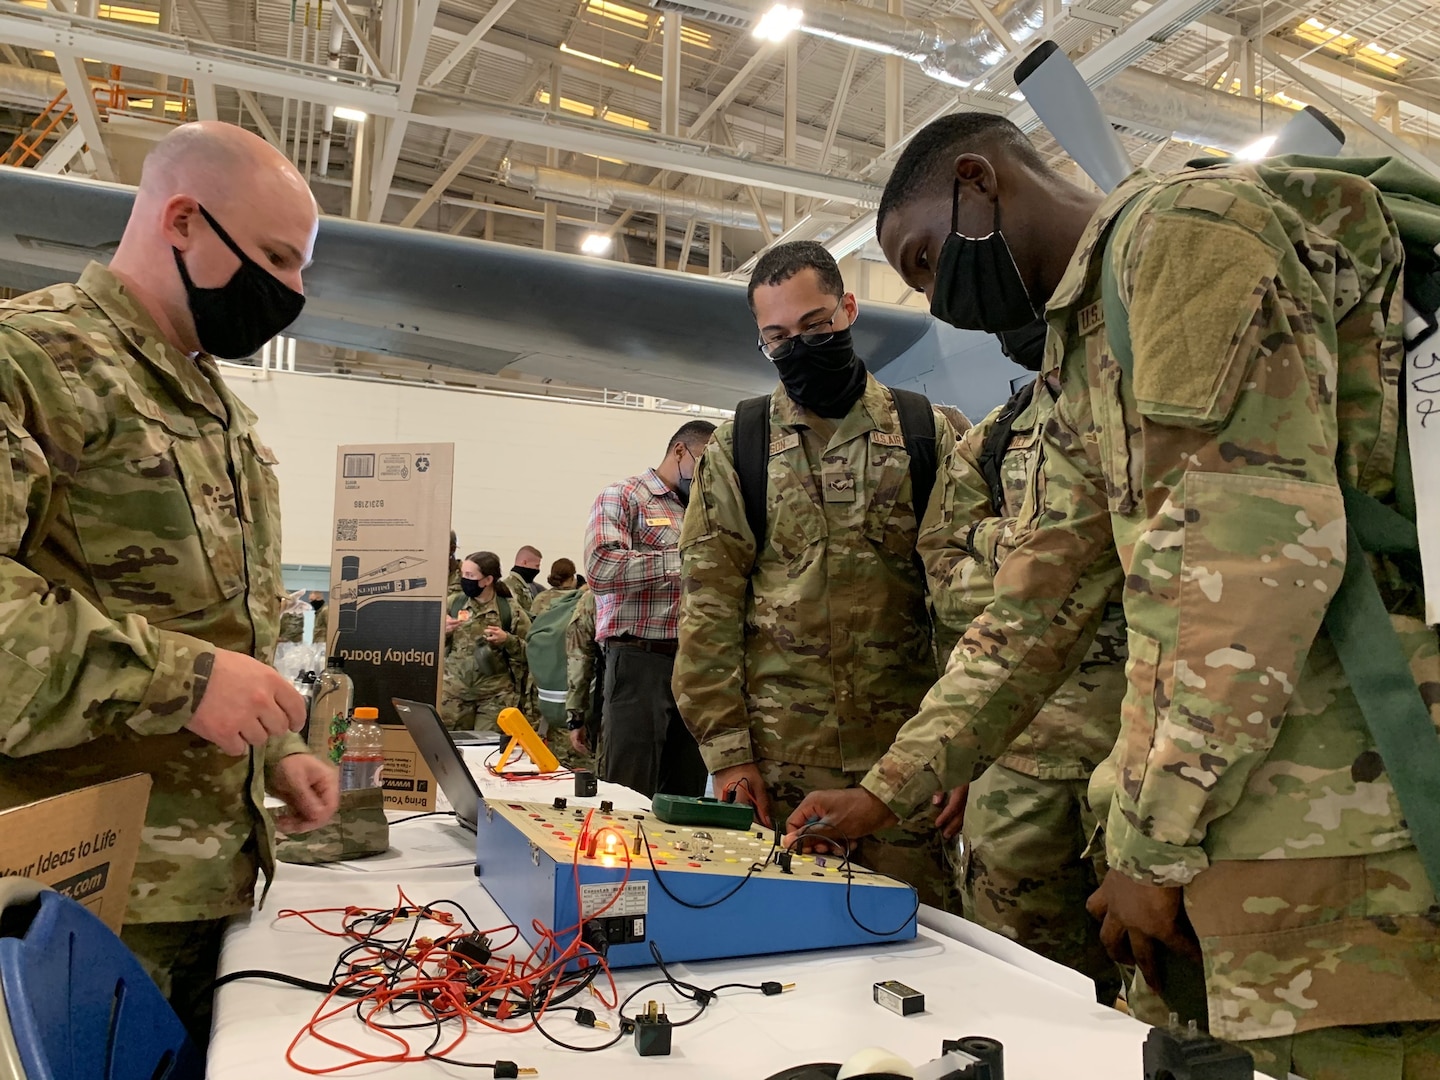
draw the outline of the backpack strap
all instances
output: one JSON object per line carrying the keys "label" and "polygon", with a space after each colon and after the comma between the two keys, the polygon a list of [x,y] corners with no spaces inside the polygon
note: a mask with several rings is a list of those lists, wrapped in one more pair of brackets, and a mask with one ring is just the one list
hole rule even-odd
{"label": "backpack strap", "polygon": [[1118,285],[1110,257],[1110,246],[1116,231],[1135,203],[1133,198],[1115,216],[1107,228],[1101,252],[1101,300],[1109,349],[1121,372],[1128,375],[1133,372],[1134,363],[1129,331],[1129,314],[1120,297]]}
{"label": "backpack strap", "polygon": [[1388,775],[1432,886],[1440,890],[1440,786],[1434,783],[1440,773],[1440,741],[1364,552],[1403,553],[1419,547],[1415,525],[1396,512],[1343,483],[1349,550],[1342,581],[1326,611],[1325,624]]}
{"label": "backpack strap", "polygon": [[[1382,554],[1405,561],[1418,553],[1418,533],[1414,522],[1342,481],[1347,523],[1348,553],[1341,583],[1326,609],[1324,624],[1388,775],[1432,887],[1440,892],[1440,786],[1433,781],[1440,773],[1440,740],[1378,587],[1367,553]],[[1134,372],[1127,313],[1122,303],[1109,256],[1110,239],[1128,206],[1113,221],[1102,252],[1101,289],[1108,347],[1123,374]]]}
{"label": "backpack strap", "polygon": [[769,419],[770,399],[767,395],[741,400],[736,410],[733,425],[733,436],[735,465],[747,522],[755,542],[757,562],[766,537],[770,424]]}
{"label": "backpack strap", "polygon": [[980,471],[987,484],[991,498],[992,509],[997,516],[1004,516],[1005,499],[1001,465],[1009,445],[1015,419],[1030,406],[1038,381],[1038,377],[1015,392],[1007,402],[983,442],[978,461]]}
{"label": "backpack strap", "polygon": [[924,395],[903,389],[890,388],[910,462],[909,466],[912,486],[912,499],[918,524],[923,519],[936,478],[937,466],[936,431],[934,412],[930,402]]}
{"label": "backpack strap", "polygon": [[502,628],[507,634],[512,632],[512,610],[508,599],[497,592],[496,597],[498,610],[500,615]]}

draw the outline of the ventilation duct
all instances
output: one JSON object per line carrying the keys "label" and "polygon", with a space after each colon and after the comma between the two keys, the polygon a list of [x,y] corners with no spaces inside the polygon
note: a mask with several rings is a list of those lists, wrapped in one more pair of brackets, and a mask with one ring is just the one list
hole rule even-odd
{"label": "ventilation duct", "polygon": [[[1095,90],[1096,97],[1110,119],[1139,135],[1159,139],[1173,136],[1178,140],[1234,151],[1249,145],[1265,133],[1274,134],[1295,115],[1289,109],[1135,69],[1121,72]],[[1345,132],[1347,156],[1389,156],[1394,152],[1367,130],[1332,114],[1330,118]],[[1400,137],[1431,157],[1440,156],[1440,141],[1408,133]]]}
{"label": "ventilation duct", "polygon": [[[600,209],[620,208],[686,219],[692,218],[708,224],[759,231],[758,219],[751,208],[722,200],[708,199],[621,180],[589,176],[543,166],[507,161],[502,168],[502,182],[538,198]],[[779,232],[782,227],[777,217],[770,221],[772,231]]]}
{"label": "ventilation duct", "polygon": [[55,98],[64,93],[66,89],[63,79],[58,74],[12,65],[0,65],[0,103],[38,111],[45,109]]}

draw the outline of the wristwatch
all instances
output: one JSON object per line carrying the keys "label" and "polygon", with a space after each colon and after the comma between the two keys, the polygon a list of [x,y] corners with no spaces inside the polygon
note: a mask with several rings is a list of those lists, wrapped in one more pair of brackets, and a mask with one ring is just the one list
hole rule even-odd
{"label": "wristwatch", "polygon": [[583,730],[587,725],[586,721],[582,713],[574,711],[567,713],[567,718],[566,725],[568,730]]}

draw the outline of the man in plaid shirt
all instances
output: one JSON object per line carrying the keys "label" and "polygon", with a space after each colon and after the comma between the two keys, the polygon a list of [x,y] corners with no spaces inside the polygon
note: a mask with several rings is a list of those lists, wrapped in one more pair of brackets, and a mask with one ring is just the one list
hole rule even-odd
{"label": "man in plaid shirt", "polygon": [[680,562],[677,544],[697,461],[714,431],[713,423],[693,420],[680,428],[669,441],[665,457],[657,467],[606,488],[593,504],[586,535],[586,570],[597,604],[596,640],[605,648],[606,659],[599,774],[604,780],[625,785],[649,797],[658,792],[691,796],[703,795],[708,775],[696,742],[681,719],[670,685],[677,647]]}

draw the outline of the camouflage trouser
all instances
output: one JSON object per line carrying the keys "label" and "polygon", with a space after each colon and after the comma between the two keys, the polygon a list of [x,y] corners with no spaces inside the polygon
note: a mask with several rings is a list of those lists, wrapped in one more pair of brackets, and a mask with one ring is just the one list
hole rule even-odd
{"label": "camouflage trouser", "polygon": [[120,937],[168,1000],[202,1052],[209,1042],[213,1003],[212,985],[216,977],[223,933],[227,919],[190,922],[169,922],[125,925]]}
{"label": "camouflage trouser", "polygon": [[546,743],[558,760],[562,769],[571,771],[580,770],[588,770],[593,772],[597,769],[595,754],[579,754],[573,747],[564,721],[550,722],[545,739]]}
{"label": "camouflage trouser", "polygon": [[1103,854],[1089,859],[1084,854],[1096,823],[1086,796],[1087,780],[1041,780],[995,764],[970,786],[963,829],[964,853],[957,877],[965,918],[1090,977],[1095,982],[1098,1002],[1113,1005],[1124,982],[1121,970],[1109,959],[1099,939],[1099,923],[1090,917],[1084,906],[1105,872]]}
{"label": "camouflage trouser", "polygon": [[[853,853],[854,861],[861,866],[907,882],[917,890],[922,903],[954,912],[959,907],[953,885],[953,875],[947,864],[944,841],[934,824],[939,810],[931,807],[894,827],[881,830],[859,842]],[[777,827],[783,831],[785,821],[810,791],[855,787],[863,777],[864,773],[762,760],[756,763],[768,794]]]}
{"label": "camouflage trouser", "polygon": [[453,693],[447,685],[442,693],[440,711],[442,720],[448,728],[461,730],[498,731],[498,715],[503,709],[512,707],[521,708],[521,695],[513,690],[478,698],[469,698]]}
{"label": "camouflage trouser", "polygon": [[1257,1073],[1284,1079],[1289,1072],[1306,1080],[1433,1080],[1440,1075],[1440,1022],[1418,1022],[1323,1029],[1292,1036],[1241,1043],[1254,1056]]}

